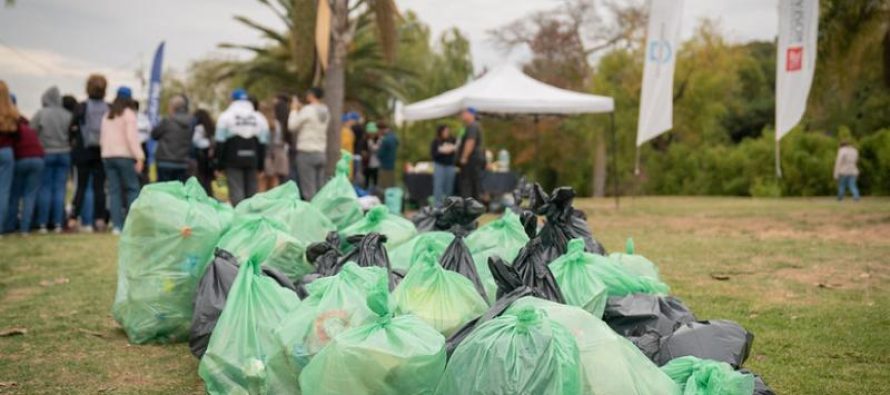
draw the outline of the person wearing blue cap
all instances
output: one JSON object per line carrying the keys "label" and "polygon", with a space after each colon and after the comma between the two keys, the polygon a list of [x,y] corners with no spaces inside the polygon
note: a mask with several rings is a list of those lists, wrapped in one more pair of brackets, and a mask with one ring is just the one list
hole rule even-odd
{"label": "person wearing blue cap", "polygon": [[483,144],[483,137],[482,132],[477,120],[477,110],[472,107],[467,107],[461,113],[461,119],[465,126],[465,131],[458,145],[458,165],[460,172],[458,179],[460,197],[471,197],[477,200],[481,200],[481,179],[485,166],[485,158]]}
{"label": "person wearing blue cap", "polygon": [[[76,228],[78,216],[81,220],[80,231],[88,233],[92,232],[95,227],[101,230],[105,227],[106,212],[105,175],[101,154],[100,143],[101,123],[109,109],[109,105],[105,100],[107,84],[106,78],[99,74],[93,74],[88,77],[86,84],[86,91],[88,99],[78,105],[73,115],[72,123],[70,127],[73,144],[71,157],[76,170],[76,177],[77,183],[73,201],[73,210],[69,219],[69,228]],[[84,209],[84,205],[90,203],[86,198],[92,194],[92,209]]]}
{"label": "person wearing blue cap", "polygon": [[217,167],[225,172],[228,188],[230,202],[234,207],[243,200],[252,196],[258,191],[258,172],[263,169],[265,158],[265,149],[269,139],[269,125],[265,117],[255,109],[244,89],[235,89],[231,96],[232,101],[227,109],[222,113],[218,119],[215,132]]}
{"label": "person wearing blue cap", "polygon": [[122,86],[117,90],[117,94],[101,124],[100,144],[105,173],[108,181],[108,190],[112,232],[117,235],[121,233],[125,224],[126,214],[140,192],[139,174],[142,172],[146,158],[139,139],[135,105],[130,87]]}

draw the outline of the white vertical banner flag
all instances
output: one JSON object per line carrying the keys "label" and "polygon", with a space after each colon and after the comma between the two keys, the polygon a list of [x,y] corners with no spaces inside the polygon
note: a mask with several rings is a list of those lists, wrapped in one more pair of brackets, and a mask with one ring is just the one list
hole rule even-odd
{"label": "white vertical banner flag", "polygon": [[800,121],[804,113],[816,65],[819,4],[819,0],[779,0],[779,22],[777,52],[776,98],[776,141],[780,140],[787,133]]}
{"label": "white vertical banner flag", "polygon": [[673,82],[676,56],[680,35],[681,20],[683,5],[683,0],[651,0],[647,33],[646,55],[643,76],[640,109],[636,142],[637,146],[672,128],[673,96]]}

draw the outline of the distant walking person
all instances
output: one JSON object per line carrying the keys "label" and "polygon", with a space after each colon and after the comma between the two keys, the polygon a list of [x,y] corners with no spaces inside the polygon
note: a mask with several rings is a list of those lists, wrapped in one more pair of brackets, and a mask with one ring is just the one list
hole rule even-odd
{"label": "distant walking person", "polygon": [[460,167],[459,182],[460,187],[459,192],[461,197],[471,197],[477,200],[481,200],[481,180],[485,165],[485,158],[483,144],[483,137],[482,132],[477,120],[477,113],[474,108],[468,107],[461,114],[461,118],[465,126],[465,132],[461,139],[458,149],[458,166]]}
{"label": "distant walking person", "polygon": [[33,218],[44,165],[44,150],[35,130],[29,126],[28,122],[23,119],[20,123],[18,135],[13,146],[15,159],[14,176],[11,191],[11,198],[5,219],[4,232],[14,232],[17,228],[20,234],[27,235],[31,230],[31,223]]}
{"label": "distant walking person", "polygon": [[454,194],[454,189],[456,170],[456,140],[451,134],[449,127],[445,125],[438,125],[436,132],[436,137],[432,142],[430,148],[431,157],[434,163],[433,184],[433,189],[434,203],[438,205],[442,203],[445,198]]}
{"label": "distant walking person", "polygon": [[53,86],[42,95],[42,108],[32,117],[31,126],[36,132],[45,152],[43,170],[40,189],[37,200],[37,224],[41,233],[46,233],[50,226],[54,232],[61,232],[64,225],[66,185],[71,163],[69,136],[69,127],[71,123],[72,113],[62,107],[62,98],[57,87]]}
{"label": "distant walking person", "polygon": [[193,133],[192,124],[192,119],[188,112],[187,102],[183,96],[173,96],[168,105],[169,115],[163,119],[151,132],[151,137],[157,141],[157,147],[155,153],[158,181],[186,181],[188,177],[188,161],[191,151]]}
{"label": "distant walking person", "polygon": [[379,178],[381,190],[384,191],[395,186],[395,171],[397,159],[397,154],[399,142],[395,132],[384,122],[379,122],[378,127],[383,131],[381,139],[380,148],[377,154],[380,162],[380,171]]}
{"label": "distant walking person", "polygon": [[230,201],[234,207],[243,200],[256,194],[258,186],[257,173],[262,167],[262,163],[265,157],[265,145],[268,141],[269,127],[264,116],[255,110],[246,93],[243,89],[237,89],[231,94],[232,101],[229,106],[220,116],[217,123],[215,132],[217,167],[225,171]]}
{"label": "distant walking person", "polygon": [[13,98],[5,82],[0,79],[0,220],[5,219],[8,211],[13,180],[14,176],[15,162],[13,146],[20,133],[20,129],[24,120],[17,109],[13,101]]}
{"label": "distant walking person", "polygon": [[378,154],[381,142],[378,132],[378,125],[374,122],[368,122],[365,129],[364,147],[361,154],[364,162],[363,166],[365,178],[365,188],[370,192],[378,186],[378,177],[380,165],[380,160]]}
{"label": "distant walking person", "polygon": [[145,157],[140,142],[137,129],[137,119],[132,102],[132,93],[130,88],[123,86],[118,89],[116,98],[111,105],[108,114],[101,122],[101,153],[108,182],[112,226],[114,234],[120,234],[125,224],[126,212],[137,198],[140,189],[139,176],[143,168]]}
{"label": "distant walking person", "polygon": [[838,181],[838,195],[837,197],[839,201],[843,200],[846,193],[846,189],[849,188],[852,194],[854,201],[858,201],[860,197],[859,191],[857,185],[857,179],[859,174],[859,170],[857,166],[858,156],[858,150],[849,144],[846,140],[842,140],[837,155],[834,168],[834,179]]}
{"label": "distant walking person", "polygon": [[[94,74],[89,76],[86,85],[87,100],[78,106],[72,120],[71,131],[73,143],[72,156],[72,161],[76,169],[77,184],[73,204],[74,208],[70,218],[75,219],[88,212],[92,212],[93,216],[84,215],[81,222],[88,224],[80,228],[85,232],[92,232],[94,224],[102,229],[105,225],[106,211],[105,188],[105,175],[100,146],[101,124],[109,109],[109,105],[104,100],[106,93],[107,81],[103,75]],[[84,212],[84,206],[87,190],[92,187],[93,203],[93,210]],[[87,185],[90,180],[92,185]]]}
{"label": "distant walking person", "polygon": [[213,137],[215,133],[215,123],[209,113],[209,112],[203,109],[199,109],[194,113],[195,123],[192,144],[196,152],[197,170],[197,177],[208,196],[213,196],[212,186],[214,167],[213,161],[214,155]]}
{"label": "distant walking person", "polygon": [[296,157],[299,180],[299,187],[305,200],[310,200],[325,183],[326,150],[327,144],[327,131],[330,120],[330,114],[327,106],[322,102],[323,92],[320,88],[314,87],[307,92],[308,105],[300,107],[299,101],[294,101],[288,121],[288,130],[296,135],[296,145],[297,153]]}

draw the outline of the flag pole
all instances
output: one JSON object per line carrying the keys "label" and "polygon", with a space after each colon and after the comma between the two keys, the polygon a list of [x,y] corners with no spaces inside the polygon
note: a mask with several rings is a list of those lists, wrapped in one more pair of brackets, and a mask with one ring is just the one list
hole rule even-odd
{"label": "flag pole", "polygon": [[780,140],[776,138],[775,143],[775,166],[776,174],[777,178],[782,178],[782,174],[780,156]]}
{"label": "flag pole", "polygon": [[614,108],[610,115],[611,130],[612,154],[612,167],[613,191],[615,199],[615,207],[617,210],[620,206],[619,187],[618,178],[617,157],[618,153],[617,146],[617,142],[615,130],[615,123]]}

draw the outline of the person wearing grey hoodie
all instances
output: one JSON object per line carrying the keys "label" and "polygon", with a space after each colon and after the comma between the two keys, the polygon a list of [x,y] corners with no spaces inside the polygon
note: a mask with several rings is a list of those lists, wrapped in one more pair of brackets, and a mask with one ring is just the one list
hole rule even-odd
{"label": "person wearing grey hoodie", "polygon": [[54,232],[61,232],[65,215],[65,200],[67,179],[71,165],[69,134],[69,128],[73,115],[62,106],[62,99],[59,90],[55,85],[45,91],[41,99],[43,107],[31,118],[31,126],[36,132],[45,151],[44,164],[41,180],[40,191],[37,197],[37,224],[41,233],[46,233],[50,226]]}
{"label": "person wearing grey hoodie", "polygon": [[188,159],[191,152],[193,132],[191,116],[188,112],[187,100],[181,95],[172,98],[169,104],[169,116],[164,118],[151,132],[151,137],[157,141],[156,153],[158,181],[178,181],[185,182],[188,176]]}

